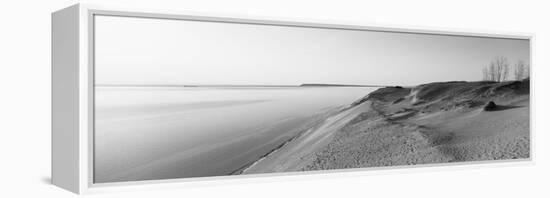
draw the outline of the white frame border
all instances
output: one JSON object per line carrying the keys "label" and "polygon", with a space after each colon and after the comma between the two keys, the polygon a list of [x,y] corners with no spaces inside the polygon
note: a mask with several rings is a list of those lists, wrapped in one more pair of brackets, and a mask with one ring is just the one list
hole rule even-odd
{"label": "white frame border", "polygon": [[[530,67],[531,77],[533,77],[533,54],[534,34],[528,33],[518,33],[457,29],[387,25],[379,25],[373,26],[348,22],[336,21],[323,21],[308,19],[296,19],[220,14],[142,9],[118,9],[86,4],[77,4],[79,11],[79,113],[79,162],[78,189],[70,190],[76,193],[83,194],[106,192],[111,192],[146,189],[156,189],[179,188],[193,186],[203,186],[280,181],[291,179],[313,179],[349,176],[354,175],[358,176],[448,170],[456,170],[493,167],[534,165],[534,154],[533,106],[530,107],[530,158],[526,159],[464,162],[437,164],[364,168],[333,170],[242,175],[156,180],[129,182],[103,183],[99,184],[93,183],[93,121],[94,63],[94,15],[154,18],[161,19],[184,20],[271,25],[333,29],[373,31],[458,36],[530,40]],[[533,83],[531,83],[530,98],[530,105],[534,103]]]}

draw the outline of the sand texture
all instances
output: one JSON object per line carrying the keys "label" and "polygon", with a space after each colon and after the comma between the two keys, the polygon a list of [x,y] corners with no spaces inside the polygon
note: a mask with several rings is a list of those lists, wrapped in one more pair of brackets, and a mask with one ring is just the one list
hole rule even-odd
{"label": "sand texture", "polygon": [[[243,171],[244,174],[257,173],[353,168],[473,161],[530,158],[529,111],[529,79],[521,81],[498,82],[452,82],[432,83],[411,87],[391,87],[381,88],[328,117],[324,122],[299,135],[279,149],[258,161]],[[492,101],[495,105],[488,105]]]}

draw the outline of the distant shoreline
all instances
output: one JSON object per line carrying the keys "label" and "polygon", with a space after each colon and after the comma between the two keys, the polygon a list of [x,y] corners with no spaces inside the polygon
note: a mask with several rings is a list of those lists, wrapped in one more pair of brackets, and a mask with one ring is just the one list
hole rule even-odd
{"label": "distant shoreline", "polygon": [[289,85],[248,85],[226,84],[220,84],[198,85],[189,85],[167,84],[96,84],[95,87],[174,87],[191,88],[195,87],[200,88],[254,88],[266,88],[289,87],[293,88],[304,87],[390,87],[385,85],[365,85],[343,84],[311,84]]}

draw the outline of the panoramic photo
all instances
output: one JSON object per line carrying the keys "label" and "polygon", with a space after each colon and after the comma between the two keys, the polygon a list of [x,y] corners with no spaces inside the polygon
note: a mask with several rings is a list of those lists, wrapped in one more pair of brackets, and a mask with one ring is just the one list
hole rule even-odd
{"label": "panoramic photo", "polygon": [[106,16],[96,15],[94,21],[94,110],[93,183],[103,183],[270,173],[299,172],[377,167],[410,166],[425,164],[450,164],[458,162],[474,162],[505,161],[530,158],[530,40],[522,39],[445,35],[293,26]]}

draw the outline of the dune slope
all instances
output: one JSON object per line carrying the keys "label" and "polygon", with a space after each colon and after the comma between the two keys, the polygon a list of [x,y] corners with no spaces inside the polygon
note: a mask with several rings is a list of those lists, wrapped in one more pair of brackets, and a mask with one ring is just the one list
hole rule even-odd
{"label": "dune slope", "polygon": [[[328,145],[316,153],[316,158],[301,170],[312,170],[422,164],[428,163],[529,158],[529,79],[522,81],[504,82],[500,83],[492,82],[456,82],[432,83],[410,88],[393,87],[378,89],[353,105],[370,105],[370,110],[360,114],[337,133]],[[483,107],[491,101],[495,102],[496,106],[488,110]]]}
{"label": "dune slope", "polygon": [[[529,127],[529,79],[521,81],[498,82],[453,82],[431,83],[409,88],[397,87],[388,87],[379,89],[371,93],[331,116],[324,122],[295,138],[283,147],[244,170],[242,174],[273,172],[278,172],[351,168],[470,161],[530,158]],[[491,101],[496,104],[487,106]]]}

